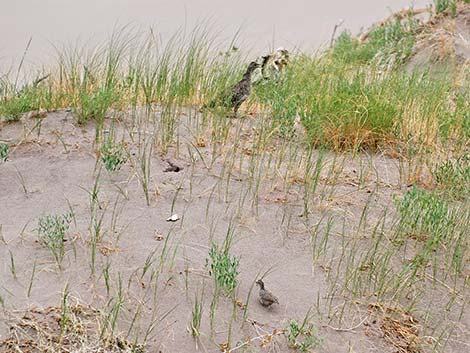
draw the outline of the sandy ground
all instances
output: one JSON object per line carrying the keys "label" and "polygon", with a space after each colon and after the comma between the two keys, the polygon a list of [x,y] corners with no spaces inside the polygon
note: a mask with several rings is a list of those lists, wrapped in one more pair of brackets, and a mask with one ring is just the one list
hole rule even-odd
{"label": "sandy ground", "polygon": [[[406,182],[399,172],[401,164],[396,160],[378,155],[336,156],[326,153],[317,192],[311,198],[308,217],[304,213],[305,194],[300,171],[307,160],[300,144],[293,141],[269,148],[253,163],[253,142],[260,131],[260,122],[252,117],[227,120],[229,136],[241,136],[240,140],[230,138],[218,147],[211,141],[213,126],[201,124],[200,117],[191,113],[182,116],[175,141],[164,154],[159,143],[155,141],[150,164],[150,205],[146,204],[139,176],[138,141],[159,133],[152,130],[151,124],[135,129],[126,118],[116,128],[117,136],[125,140],[131,159],[118,171],[110,173],[101,169],[98,215],[103,215],[102,236],[96,255],[94,275],[91,270],[90,224],[90,194],[100,167],[93,143],[95,135],[94,124],[78,128],[70,112],[51,112],[42,120],[39,134],[36,118],[1,127],[1,138],[14,144],[7,162],[0,165],[0,220],[2,241],[0,245],[0,291],[4,309],[0,314],[0,338],[6,337],[12,317],[28,309],[59,305],[66,283],[74,300],[106,310],[106,304],[117,292],[120,278],[124,300],[118,322],[119,332],[126,333],[139,309],[131,334],[140,340],[154,319],[156,324],[149,336],[147,352],[195,352],[196,344],[187,329],[195,295],[203,293],[204,307],[198,351],[220,352],[218,345],[227,341],[230,325],[232,345],[285,326],[286,321],[293,318],[301,320],[310,308],[324,344],[314,352],[398,352],[397,348],[386,339],[378,321],[370,319],[370,303],[374,302],[373,296],[366,296],[346,306],[349,299],[337,288],[347,275],[338,264],[342,243],[354,239],[367,241],[367,235],[387,208],[393,215],[393,197],[407,190]],[[239,285],[236,297],[248,306],[247,319],[243,325],[243,309],[234,306],[228,298],[221,297],[216,310],[214,333],[210,338],[209,311],[214,285],[205,265],[212,239],[221,242],[230,228],[234,230],[235,238],[231,253],[240,257]],[[48,214],[61,214],[70,209],[74,211],[76,224],[72,223],[65,245],[66,255],[60,271],[49,250],[38,244],[37,230],[39,217]],[[249,291],[258,275],[270,269],[264,283],[278,296],[280,304],[268,310],[258,304],[256,288],[248,299]],[[314,263],[311,239],[314,230],[324,234],[328,218],[335,220],[324,256]],[[279,335],[263,349],[257,341],[244,348],[252,352],[271,351],[284,353],[288,350],[285,339]],[[457,328],[453,331],[459,338],[447,344],[446,352],[464,352],[470,337]],[[423,306],[431,306],[443,300],[446,290],[434,288],[433,299],[423,301]],[[168,166],[166,157],[185,169],[177,173],[164,171]],[[151,253],[155,254],[149,271],[141,278],[143,266]],[[457,313],[436,313],[436,325],[442,324],[442,314],[451,321]],[[107,294],[103,272],[108,266],[110,275],[110,295]],[[182,218],[174,223],[165,220],[175,212]],[[359,223],[367,202],[368,208],[365,224]],[[457,327],[470,325],[467,314]],[[237,155],[232,169],[229,162],[234,151]],[[161,269],[157,278],[151,278],[151,271]],[[11,256],[14,260],[16,278],[12,275]],[[308,158],[314,162],[319,158],[316,153]],[[34,279],[29,290],[34,265]],[[162,254],[166,260],[160,268]]]}

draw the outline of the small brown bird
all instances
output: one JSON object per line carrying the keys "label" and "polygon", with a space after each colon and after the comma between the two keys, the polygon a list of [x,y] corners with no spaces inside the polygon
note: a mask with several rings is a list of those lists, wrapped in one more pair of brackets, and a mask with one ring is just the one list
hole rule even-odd
{"label": "small brown bird", "polygon": [[251,92],[251,76],[254,70],[261,66],[256,62],[252,61],[249,65],[241,80],[236,84],[232,88],[232,93],[231,98],[230,105],[234,110],[235,116],[238,110],[241,105],[249,96]]}
{"label": "small brown bird", "polygon": [[261,305],[265,307],[269,307],[273,304],[275,303],[279,304],[279,302],[276,296],[274,296],[271,292],[266,289],[265,288],[264,282],[260,279],[256,281],[256,284],[260,287],[259,294],[259,301]]}
{"label": "small brown bird", "polygon": [[253,60],[248,66],[244,74],[242,79],[234,85],[224,90],[217,98],[210,102],[206,105],[203,105],[202,109],[209,108],[213,108],[217,106],[223,106],[227,108],[233,109],[235,117],[239,108],[246,99],[250,96],[251,90],[251,78],[252,74],[256,69],[262,66],[258,63]]}

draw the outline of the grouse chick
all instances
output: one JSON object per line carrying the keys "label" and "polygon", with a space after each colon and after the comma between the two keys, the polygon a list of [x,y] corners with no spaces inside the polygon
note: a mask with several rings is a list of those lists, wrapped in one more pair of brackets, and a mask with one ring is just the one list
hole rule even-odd
{"label": "grouse chick", "polygon": [[276,296],[274,296],[271,292],[266,289],[265,288],[264,282],[260,279],[256,281],[256,284],[260,287],[259,294],[259,301],[261,305],[265,307],[269,307],[273,304],[275,303],[279,304],[279,302]]}

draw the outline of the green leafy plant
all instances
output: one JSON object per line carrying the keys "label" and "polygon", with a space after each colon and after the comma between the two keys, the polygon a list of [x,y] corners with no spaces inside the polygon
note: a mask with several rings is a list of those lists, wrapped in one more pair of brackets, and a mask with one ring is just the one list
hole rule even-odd
{"label": "green leafy plant", "polygon": [[112,137],[108,137],[103,143],[100,150],[101,161],[102,161],[106,169],[111,172],[112,171],[119,170],[122,165],[128,160],[127,155],[123,143],[116,143]]}
{"label": "green leafy plant", "polygon": [[238,268],[240,259],[238,257],[230,255],[228,246],[220,248],[214,243],[209,251],[209,259],[206,260],[209,267],[210,268],[209,273],[214,279],[217,287],[223,289],[227,295],[232,294],[238,283],[237,278],[239,272]]}
{"label": "green leafy plant", "polygon": [[0,143],[0,160],[6,162],[8,158],[9,145],[5,143]]}
{"label": "green leafy plant", "polygon": [[284,330],[289,346],[302,352],[307,352],[313,349],[319,347],[323,343],[323,339],[318,333],[315,325],[311,322],[312,318],[309,310],[300,325],[296,320],[292,319],[290,320]]}
{"label": "green leafy plant", "polygon": [[39,218],[38,232],[39,242],[51,251],[56,261],[60,265],[65,254],[64,247],[65,235],[73,218],[72,212],[68,212],[61,215],[50,215],[44,216]]}

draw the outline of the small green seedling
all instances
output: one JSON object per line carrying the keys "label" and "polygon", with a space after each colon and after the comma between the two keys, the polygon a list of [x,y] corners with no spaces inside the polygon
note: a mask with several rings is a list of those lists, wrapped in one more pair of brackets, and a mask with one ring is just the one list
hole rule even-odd
{"label": "small green seedling", "polygon": [[123,164],[127,161],[127,155],[123,143],[117,143],[111,138],[107,138],[104,142],[101,147],[100,151],[101,159],[105,167],[109,172],[119,170]]}
{"label": "small green seedling", "polygon": [[65,254],[64,245],[65,240],[65,235],[73,218],[73,214],[70,211],[62,215],[49,215],[40,217],[38,231],[39,242],[51,251],[56,261],[60,265]]}
{"label": "small green seedling", "polygon": [[295,320],[291,319],[288,323],[285,329],[285,334],[288,341],[289,346],[302,352],[307,352],[311,350],[320,346],[323,342],[323,337],[319,336],[316,328],[311,322],[310,310],[306,315],[301,325]]}

